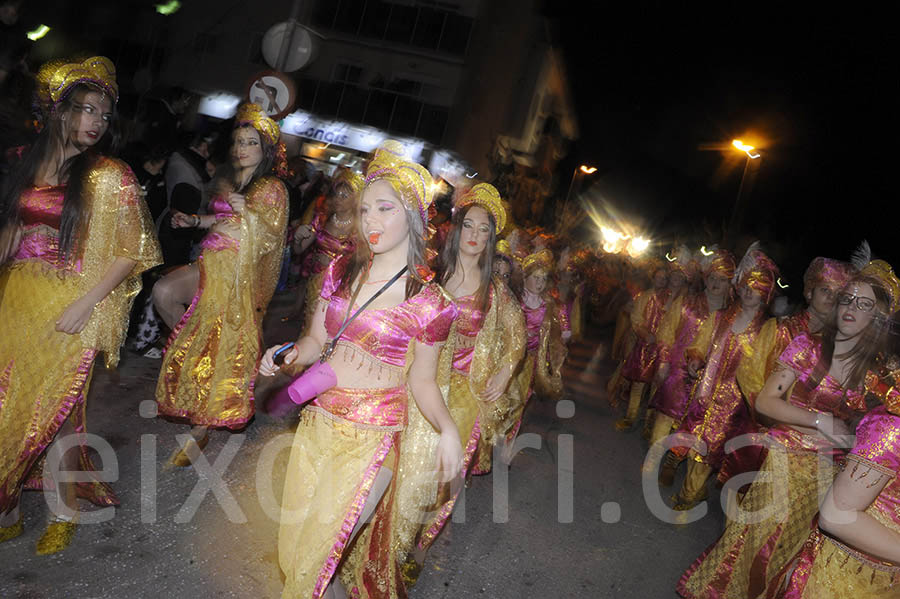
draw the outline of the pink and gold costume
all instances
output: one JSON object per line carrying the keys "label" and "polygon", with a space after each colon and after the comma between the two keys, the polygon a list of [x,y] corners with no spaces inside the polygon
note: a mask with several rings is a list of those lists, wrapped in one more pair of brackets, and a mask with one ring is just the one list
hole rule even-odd
{"label": "pink and gold costume", "polygon": [[[79,238],[77,257],[72,264],[62,264],[58,255],[59,227],[66,186],[32,187],[20,199],[23,239],[16,255],[0,269],[0,404],[0,513],[16,505],[23,482],[30,476],[29,487],[40,488],[41,469],[34,467],[70,414],[77,433],[85,430],[85,400],[96,355],[103,353],[110,368],[118,363],[120,346],[124,340],[131,304],[141,287],[141,273],[161,262],[160,250],[148,212],[133,172],[123,163],[110,158],[100,158],[87,175],[82,192],[86,214],[90,214]],[[80,334],[70,335],[55,330],[55,323],[67,307],[97,285],[119,256],[136,262],[133,271],[95,307],[89,321]],[[77,484],[79,495],[101,505],[118,505],[118,500],[106,484],[97,481]],[[82,446],[81,468],[92,470],[86,451]]]}
{"label": "pink and gold costume", "polygon": [[[436,284],[431,284],[409,299],[393,308],[363,311],[346,330],[338,343],[352,350],[348,355],[371,374],[372,389],[331,388],[303,410],[295,437],[285,481],[279,542],[279,561],[286,578],[283,597],[321,597],[334,575],[338,575],[351,596],[394,597],[403,586],[396,557],[399,518],[406,516],[406,485],[414,487],[422,482],[404,479],[404,460],[428,460],[427,465],[405,463],[406,467],[432,468],[434,454],[406,446],[401,440],[409,422],[425,421],[418,409],[409,409],[407,387],[378,388],[378,378],[386,372],[404,373],[412,358],[415,341],[430,345],[445,342],[458,310]],[[338,288],[347,260],[337,260],[325,272],[320,300],[328,303],[324,325],[329,335],[335,335],[347,314],[349,297]],[[355,540],[348,556],[347,543],[381,466],[396,472],[370,523]],[[434,501],[432,497],[413,497],[419,508]],[[424,488],[437,488],[425,482]]]}
{"label": "pink and gold costume", "polygon": [[[817,436],[806,435],[787,425],[779,424],[768,430],[766,443],[769,452],[761,468],[765,480],[777,480],[787,492],[783,498],[786,502],[776,505],[772,517],[759,523],[747,524],[736,521],[730,522],[720,538],[688,569],[679,584],[678,591],[685,597],[725,598],[758,597],[786,562],[791,559],[806,539],[811,521],[818,511],[819,499],[817,489],[826,490],[835,473],[831,464],[819,463],[822,457],[841,453],[833,451],[826,452],[828,442]],[[865,412],[865,399],[858,390],[846,390],[828,373],[811,389],[813,372],[822,357],[821,338],[801,333],[779,357],[779,367],[793,370],[797,378],[788,401],[792,405],[813,411],[833,414],[837,419],[848,420],[853,412]],[[752,513],[773,506],[772,484],[752,484],[742,502],[741,508]]]}
{"label": "pink and gold costume", "polygon": [[[489,380],[506,365],[512,373],[525,354],[525,323],[518,303],[503,283],[498,280],[492,284],[488,309],[486,313],[479,309],[476,294],[454,299],[460,312],[443,352],[453,355],[441,357],[452,361],[451,367],[442,369],[439,379],[442,388],[449,387],[447,405],[463,439],[465,462],[462,469],[463,476],[468,472],[477,454],[482,457],[479,464],[480,469],[489,469],[491,451],[497,436],[502,436],[505,431],[503,427],[511,406],[519,404],[518,389],[511,381],[508,391],[492,402],[485,402],[479,398]],[[420,549],[427,550],[443,528],[453,509],[458,494],[450,494],[447,487],[447,496],[439,497],[438,504],[433,509],[435,515],[422,528],[417,542]]]}
{"label": "pink and gold costume", "polygon": [[227,220],[240,227],[239,239],[213,230],[201,242],[203,250],[199,259],[200,281],[197,294],[169,338],[156,391],[159,413],[164,416],[186,419],[195,425],[241,429],[254,414],[253,383],[257,372],[261,343],[262,321],[279,276],[287,215],[287,191],[279,179],[272,177],[263,177],[251,183],[245,194],[246,205],[242,214],[234,214],[224,199],[218,198],[211,203],[218,220]]}
{"label": "pink and gold costume", "polygon": [[[767,599],[895,599],[900,598],[900,565],[882,561],[846,545],[816,529],[809,536],[794,560],[785,566],[780,577],[771,584],[766,595]],[[874,484],[887,476],[888,482],[865,512],[887,528],[900,535],[900,417],[881,406],[868,413],[857,427],[855,446],[847,457],[845,468],[852,469],[854,475],[869,480]]]}
{"label": "pink and gold costume", "polygon": [[665,312],[666,305],[672,292],[668,289],[648,290],[641,293],[635,301],[630,315],[631,325],[636,337],[635,343],[623,366],[622,375],[629,381],[647,383],[651,382],[657,365],[659,350],[658,344],[654,341],[649,341],[650,337],[655,337]]}

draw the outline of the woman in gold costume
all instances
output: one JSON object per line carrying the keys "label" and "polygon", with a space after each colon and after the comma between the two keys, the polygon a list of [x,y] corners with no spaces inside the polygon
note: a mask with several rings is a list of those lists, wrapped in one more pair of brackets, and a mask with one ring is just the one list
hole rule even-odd
{"label": "woman in gold costume", "polygon": [[257,104],[243,104],[237,112],[232,144],[233,172],[221,182],[226,190],[210,202],[211,215],[173,215],[173,227],[208,227],[200,258],[193,264],[178,269],[157,282],[152,293],[156,309],[172,329],[155,393],[160,415],[188,422],[192,425],[191,438],[171,459],[176,466],[187,467],[208,442],[208,428],[242,429],[254,415],[254,384],[262,345],[262,321],[278,280],[287,219],[287,190],[276,174],[284,174],[283,146],[279,144],[280,129]]}
{"label": "woman in gold costume", "polygon": [[900,378],[900,369],[881,377],[870,376],[866,388],[883,402],[864,417],[857,428],[855,444],[827,494],[822,505],[817,528],[812,531],[798,554],[783,570],[767,591],[766,599],[900,599],[900,392],[896,389]]}
{"label": "woman in gold costume", "polygon": [[[516,375],[514,384],[517,388],[514,393],[519,403],[511,405],[506,425],[506,445],[510,449],[521,426],[522,418],[527,402],[533,392],[554,399],[561,398],[564,390],[561,375],[561,369],[567,355],[566,342],[571,334],[565,308],[550,295],[549,279],[553,271],[554,261],[552,252],[548,249],[543,249],[524,258],[522,265],[524,280],[520,302],[525,319],[526,333],[526,357]],[[512,456],[506,455],[507,461]]]}
{"label": "woman in gold costume", "polygon": [[[102,56],[75,63],[63,64],[41,70],[41,101],[50,109],[43,130],[2,188],[2,230],[17,230],[18,245],[0,268],[0,509],[0,542],[19,536],[23,528],[18,502],[24,485],[44,489],[54,515],[36,547],[40,555],[64,550],[75,534],[78,513],[76,494],[102,506],[119,504],[110,488],[99,481],[78,484],[41,479],[41,458],[58,459],[49,449],[56,439],[85,432],[85,402],[95,358],[104,352],[108,367],[117,365],[131,304],[141,285],[141,273],[161,262],[159,246],[135,176],[125,164],[103,155],[116,141],[112,126],[118,94],[114,65]],[[59,461],[60,470],[92,469],[85,446],[80,452],[66,451]]]}
{"label": "woman in gold costume", "polygon": [[294,234],[294,251],[298,254],[306,253],[302,263],[300,274],[305,280],[305,294],[298,294],[298,304],[295,308],[295,314],[304,311],[303,327],[308,327],[320,291],[325,268],[338,257],[355,252],[357,243],[355,213],[364,183],[362,177],[348,169],[341,169],[336,175],[324,200],[324,205],[317,209],[311,218],[309,224],[301,225]]}
{"label": "woman in gold costume", "polygon": [[881,267],[884,263],[867,259],[862,269],[837,296],[837,305],[821,336],[802,333],[794,338],[778,359],[778,363],[756,399],[756,410],[776,421],[766,435],[769,450],[760,470],[759,482],[752,484],[741,503],[739,516],[771,512],[768,517],[731,519],[721,537],[686,572],[678,586],[681,596],[695,598],[760,598],[778,573],[803,545],[819,505],[820,493],[834,477],[832,459],[845,453],[831,441],[835,435],[849,435],[852,429],[846,423],[853,415],[866,411],[864,383],[884,345],[889,314],[896,308],[900,286],[890,269]]}
{"label": "woman in gold costume", "polygon": [[[525,323],[518,302],[503,282],[492,277],[496,236],[506,225],[506,213],[497,190],[490,184],[482,183],[474,186],[462,195],[455,207],[450,234],[441,256],[439,281],[453,298],[460,312],[443,351],[440,381],[442,388],[449,386],[448,407],[464,442],[465,460],[461,474],[465,477],[478,453],[490,453],[498,435],[502,438],[502,427],[511,403],[518,404],[520,400],[510,398],[507,390],[512,376],[525,351]],[[408,582],[414,583],[426,553],[443,528],[455,504],[459,491],[446,488],[433,509],[433,515],[420,529],[413,554],[415,562],[408,560]],[[513,385],[510,391],[514,394],[518,391]]]}
{"label": "woman in gold costume", "polygon": [[[307,597],[395,597],[404,593],[400,570],[400,527],[408,531],[419,515],[406,510],[434,503],[437,484],[431,473],[435,468],[450,478],[459,474],[464,454],[458,431],[445,405],[436,379],[439,354],[458,310],[437,284],[427,282],[431,277],[424,260],[427,209],[433,198],[432,177],[424,167],[406,159],[404,146],[390,140],[377,150],[369,166],[359,212],[359,227],[364,243],[356,254],[334,261],[327,270],[308,334],[283,355],[286,369],[315,364],[314,371],[328,370],[337,385],[318,392],[316,399],[301,412],[285,480],[279,541],[279,561],[286,578],[283,598]],[[259,373],[267,376],[276,373],[275,346],[266,352]],[[423,435],[405,436],[406,427],[432,427],[439,432],[433,439]],[[403,479],[402,472],[429,472],[425,481]],[[333,353],[323,353],[323,347],[334,339]]]}

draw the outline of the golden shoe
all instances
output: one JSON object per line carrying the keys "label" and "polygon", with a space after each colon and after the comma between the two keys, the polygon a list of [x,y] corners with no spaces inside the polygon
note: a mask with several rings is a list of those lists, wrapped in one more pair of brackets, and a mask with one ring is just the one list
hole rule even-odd
{"label": "golden shoe", "polygon": [[184,468],[192,465],[191,453],[196,456],[207,446],[209,439],[208,432],[199,440],[192,439],[171,458],[171,463],[175,466]]}
{"label": "golden shoe", "polygon": [[416,583],[420,575],[423,568],[423,565],[410,556],[401,566],[401,577],[407,589],[413,587]]}
{"label": "golden shoe", "polygon": [[56,519],[50,521],[46,529],[36,545],[36,555],[47,555],[54,554],[63,550],[70,545],[74,537],[77,526],[76,520],[70,521]]}
{"label": "golden shoe", "polygon": [[15,524],[5,527],[0,527],[0,543],[2,543],[13,539],[21,535],[24,529],[23,522],[23,517],[21,514],[18,520]]}

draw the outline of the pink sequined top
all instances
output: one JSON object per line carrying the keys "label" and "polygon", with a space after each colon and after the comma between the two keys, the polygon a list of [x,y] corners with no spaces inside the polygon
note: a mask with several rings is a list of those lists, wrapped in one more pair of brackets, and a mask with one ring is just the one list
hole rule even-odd
{"label": "pink sequined top", "polygon": [[[855,412],[863,413],[867,410],[863,393],[858,390],[844,390],[836,379],[827,373],[813,390],[808,388],[808,382],[817,364],[822,358],[821,338],[807,333],[799,333],[779,357],[780,364],[794,371],[797,378],[788,401],[793,405],[805,409],[832,414],[842,420],[849,420]],[[798,432],[789,426],[780,424],[770,429],[769,434],[784,441],[789,437],[799,441]]]}
{"label": "pink sequined top", "polygon": [[537,350],[540,344],[540,330],[547,308],[546,301],[536,308],[530,308],[523,302],[521,305],[525,317],[526,331],[526,352],[533,352]]}
{"label": "pink sequined top", "polygon": [[[19,212],[22,223],[22,237],[20,245],[14,257],[14,261],[39,260],[56,268],[62,268],[59,259],[59,230],[66,185],[58,185],[57,186],[33,187],[26,189],[20,197]],[[80,271],[80,261],[75,265],[75,270]]]}
{"label": "pink sequined top", "polygon": [[[228,249],[238,251],[240,246],[240,241],[232,237],[213,230],[206,235],[201,242],[201,248],[218,251]],[[239,220],[241,216],[234,212],[232,206],[227,202],[223,196],[217,196],[208,204],[209,211],[215,215],[217,221],[229,219]]]}
{"label": "pink sequined top", "polygon": [[[456,330],[457,336],[452,366],[455,370],[468,375],[473,356],[475,340],[483,325],[486,313],[480,309],[477,294],[474,294],[454,299],[458,309],[457,326]],[[491,305],[488,301],[488,310]]]}
{"label": "pink sequined top", "polygon": [[309,225],[315,233],[315,240],[311,249],[307,252],[302,264],[301,273],[305,278],[322,271],[324,267],[319,259],[320,254],[328,256],[332,261],[342,256],[351,254],[355,251],[356,245],[355,238],[351,235],[344,237],[336,237],[327,231],[328,214],[320,211]]}
{"label": "pink sequined top", "polygon": [[848,458],[848,468],[853,467],[852,460],[867,465],[892,478],[884,487],[867,511],[888,527],[900,533],[900,418],[887,411],[883,405],[868,413],[861,421],[856,431],[856,443]]}
{"label": "pink sequined top", "polygon": [[[413,297],[394,307],[383,309],[367,309],[354,319],[341,336],[341,341],[351,343],[375,358],[389,365],[400,367],[405,365],[409,345],[413,339],[429,345],[446,341],[451,325],[458,313],[454,303],[447,299],[438,285],[429,284]],[[332,262],[326,271],[320,296],[329,302],[325,317],[325,325],[329,337],[335,335],[343,323],[348,311],[349,297],[337,290],[349,259],[343,258]]]}

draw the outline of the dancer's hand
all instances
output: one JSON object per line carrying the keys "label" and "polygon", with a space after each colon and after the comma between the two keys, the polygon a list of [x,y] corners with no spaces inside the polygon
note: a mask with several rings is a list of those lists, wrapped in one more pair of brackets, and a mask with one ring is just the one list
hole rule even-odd
{"label": "dancer's hand", "polygon": [[845,444],[840,443],[841,437],[845,437],[853,434],[851,428],[842,420],[829,413],[818,413],[816,419],[816,428],[823,436],[834,443],[836,447],[845,447]]}
{"label": "dancer's hand", "polygon": [[[274,363],[274,353],[285,344],[280,344],[271,347],[266,351],[261,361],[259,369],[259,374],[263,376],[274,376],[280,370],[280,366]],[[293,363],[297,358],[299,351],[296,346],[285,352],[283,364],[285,365]]]}
{"label": "dancer's hand", "polygon": [[246,206],[245,196],[234,192],[230,192],[227,197],[227,201],[231,206],[234,212],[238,214],[242,213]]}
{"label": "dancer's hand", "polygon": [[690,378],[695,379],[699,377],[699,372],[702,367],[702,362],[696,359],[688,360],[687,367],[687,372]]}
{"label": "dancer's hand", "polygon": [[67,334],[76,334],[82,331],[91,317],[95,304],[93,300],[84,296],[70,304],[55,324],[56,331],[63,332]]}
{"label": "dancer's hand", "polygon": [[492,402],[498,399],[506,389],[511,377],[511,368],[506,364],[504,367],[489,379],[482,395],[482,399],[489,402]]}
{"label": "dancer's hand", "polygon": [[438,474],[440,482],[448,482],[457,476],[461,474],[463,462],[463,453],[458,433],[454,426],[451,430],[442,432],[440,438],[437,448],[436,455],[436,470]]}
{"label": "dancer's hand", "polygon": [[173,209],[170,220],[172,228],[192,228],[196,225],[193,215],[189,215]]}

